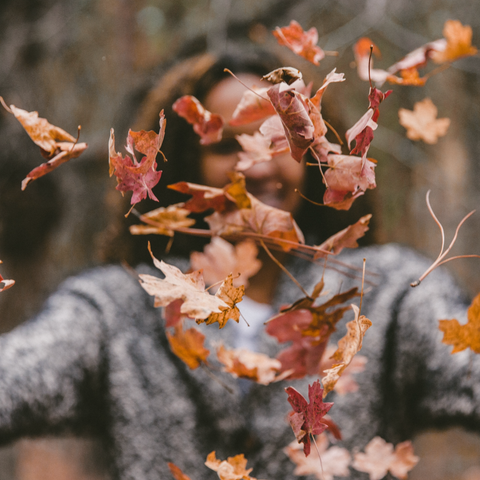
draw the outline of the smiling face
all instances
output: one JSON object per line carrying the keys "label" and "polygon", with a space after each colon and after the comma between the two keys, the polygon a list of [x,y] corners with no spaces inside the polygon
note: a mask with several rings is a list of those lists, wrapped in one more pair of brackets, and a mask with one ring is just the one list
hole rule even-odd
{"label": "smiling face", "polygon": [[[242,150],[234,135],[245,133],[252,135],[258,129],[262,122],[256,122],[248,125],[233,127],[228,125],[236,106],[245,91],[245,87],[232,77],[223,80],[213,87],[205,98],[203,104],[207,110],[221,115],[226,121],[222,142],[201,148],[201,174],[203,182],[208,186],[222,187],[229,182],[228,172],[233,171],[238,159],[238,153]],[[289,153],[275,156],[271,161],[259,163],[244,171],[248,192],[263,202],[271,206],[295,213],[301,202],[300,196],[295,192],[295,188],[302,189],[305,177],[304,166],[291,158]],[[250,74],[242,74],[237,76],[247,85],[259,84],[259,78]]]}

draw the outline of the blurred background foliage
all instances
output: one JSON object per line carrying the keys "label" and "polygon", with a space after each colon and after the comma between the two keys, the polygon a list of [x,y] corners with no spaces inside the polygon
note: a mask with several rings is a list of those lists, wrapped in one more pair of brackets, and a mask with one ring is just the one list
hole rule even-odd
{"label": "blurred background foliage", "polygon": [[[470,0],[295,0],[37,0],[1,0],[0,5],[0,93],[8,103],[39,114],[73,134],[82,125],[81,141],[89,142],[88,152],[20,191],[20,182],[27,172],[42,161],[38,151],[17,122],[5,112],[0,114],[0,252],[2,276],[17,280],[15,287],[0,296],[0,331],[5,331],[32,315],[51,291],[68,275],[102,262],[101,249],[102,236],[119,214],[114,179],[108,177],[108,131],[114,126],[119,145],[134,120],[141,93],[157,79],[162,66],[170,61],[185,42],[206,34],[208,48],[215,51],[228,48],[229,38],[244,36],[281,56],[287,64],[301,69],[306,80],[318,83],[335,67],[348,78],[342,86],[333,86],[327,93],[324,115],[348,129],[367,109],[368,84],[358,79],[351,47],[360,36],[369,36],[381,50],[383,58],[375,60],[375,67],[385,68],[424,43],[441,38],[444,21],[455,18],[473,28],[473,44],[480,47],[480,5]],[[440,234],[426,208],[425,193],[430,188],[432,205],[450,239],[460,218],[480,204],[480,62],[478,57],[456,61],[452,67],[429,80],[424,88],[394,86],[394,93],[383,105],[378,128],[369,155],[378,160],[376,190],[367,192],[374,206],[375,242],[402,242],[434,258],[440,249]],[[429,96],[438,107],[440,117],[452,118],[449,132],[434,146],[408,140],[398,121],[398,108],[412,109],[415,102]],[[274,27],[287,25],[293,18],[306,29],[315,26],[319,32],[319,45],[326,50],[338,50],[338,57],[326,57],[317,68],[278,45],[270,32]],[[448,265],[471,296],[480,291],[480,260],[459,260]],[[480,253],[480,212],[463,226],[454,253]],[[5,453],[0,479],[12,479],[13,457]],[[448,478],[463,478],[459,472],[450,472]],[[15,453],[24,457],[28,443]]]}

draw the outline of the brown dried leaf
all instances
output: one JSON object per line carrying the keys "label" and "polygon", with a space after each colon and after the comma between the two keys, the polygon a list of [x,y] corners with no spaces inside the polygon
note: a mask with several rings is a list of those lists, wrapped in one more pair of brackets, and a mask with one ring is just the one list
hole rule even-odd
{"label": "brown dried leaf", "polygon": [[4,99],[0,96],[0,101],[5,109],[10,113],[12,113],[21,124],[34,143],[40,147],[41,153],[48,161],[37,167],[27,174],[26,178],[22,182],[22,191],[32,181],[52,171],[62,164],[78,156],[85,151],[88,146],[86,143],[77,143],[77,139],[64,130],[49,123],[46,119],[39,117],[36,111],[29,112],[11,105],[9,107],[5,104]]}
{"label": "brown dried leaf", "polygon": [[250,477],[249,474],[253,469],[246,469],[247,461],[242,453],[233,457],[228,457],[228,459],[223,461],[216,459],[215,452],[213,450],[207,457],[205,464],[207,467],[217,472],[220,480],[257,480],[253,477]]}
{"label": "brown dried leaf", "polygon": [[324,387],[324,396],[334,389],[336,383],[344,371],[354,358],[355,354],[359,352],[362,346],[362,342],[366,331],[373,323],[363,315],[359,316],[359,308],[352,304],[351,306],[355,314],[355,319],[347,323],[347,333],[338,343],[338,348],[331,358],[336,362],[333,366],[325,371],[327,375],[322,378],[322,383]]}
{"label": "brown dried leaf", "polygon": [[266,385],[284,378],[284,375],[279,376],[277,375],[281,369],[281,361],[273,359],[263,354],[254,352],[244,349],[236,349],[228,350],[221,346],[217,350],[217,359],[225,366],[224,371],[231,373],[235,378],[245,378],[261,384]]}
{"label": "brown dried leaf", "polygon": [[153,234],[164,235],[172,237],[176,229],[181,228],[187,228],[191,226],[195,223],[195,219],[187,218],[190,213],[190,210],[183,208],[185,204],[181,203],[165,207],[161,207],[146,213],[139,218],[147,224],[143,225],[133,225],[129,227],[130,233],[134,235],[142,235]]}
{"label": "brown dried leaf", "polygon": [[220,281],[230,274],[239,275],[233,279],[233,284],[237,287],[241,285],[248,286],[248,278],[254,275],[258,272],[262,265],[261,261],[257,259],[258,253],[258,249],[255,243],[251,240],[246,240],[238,243],[234,246],[229,242],[219,237],[213,237],[210,243],[205,246],[203,253],[193,251],[190,257],[191,265],[194,270],[202,269],[204,278],[207,285],[212,285]]}

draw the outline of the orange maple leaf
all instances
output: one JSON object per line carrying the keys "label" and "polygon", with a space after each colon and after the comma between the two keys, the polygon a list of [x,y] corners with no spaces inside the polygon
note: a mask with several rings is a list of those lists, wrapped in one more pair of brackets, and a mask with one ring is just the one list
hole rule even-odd
{"label": "orange maple leaf", "polygon": [[166,335],[173,353],[177,356],[191,369],[197,369],[202,363],[206,365],[210,351],[204,347],[205,336],[201,332],[194,328],[184,331],[180,322],[175,328],[174,335],[166,331]]}
{"label": "orange maple leaf", "polygon": [[77,139],[64,130],[49,123],[46,119],[39,117],[36,111],[29,112],[11,105],[8,107],[1,96],[0,101],[4,108],[10,113],[12,113],[21,124],[34,143],[39,146],[42,156],[49,160],[28,173],[26,177],[22,182],[22,190],[24,190],[30,182],[50,172],[71,159],[78,157],[89,146],[85,143],[77,143]]}
{"label": "orange maple leaf", "polygon": [[355,469],[369,474],[371,480],[380,480],[386,475],[388,471],[394,476],[403,480],[407,478],[407,473],[419,462],[419,457],[414,455],[411,442],[407,441],[400,443],[394,448],[392,444],[387,442],[379,437],[374,437],[365,448],[365,453],[359,452],[354,455],[354,461],[352,465]]}
{"label": "orange maple leaf", "polygon": [[400,124],[407,129],[407,137],[412,140],[422,140],[426,143],[431,144],[437,143],[438,138],[446,134],[450,124],[450,118],[443,118],[437,119],[437,108],[429,98],[425,98],[423,101],[415,103],[413,111],[402,108],[398,111]]}
{"label": "orange maple leaf", "polygon": [[467,312],[468,321],[465,325],[461,325],[456,319],[446,320],[439,320],[439,328],[444,334],[442,341],[444,344],[451,345],[454,347],[451,353],[454,354],[469,348],[475,353],[480,354],[480,293],[473,300]]}
{"label": "orange maple leaf", "polygon": [[253,477],[250,477],[249,474],[253,469],[246,469],[247,460],[242,453],[233,457],[228,457],[228,459],[223,461],[216,459],[215,451],[212,451],[207,457],[205,464],[207,467],[217,472],[220,480],[257,480]]}
{"label": "orange maple leaf", "polygon": [[463,26],[461,22],[457,20],[447,20],[444,25],[443,34],[447,41],[445,49],[442,51],[433,51],[432,58],[434,62],[439,63],[452,62],[462,57],[475,55],[477,52],[477,48],[471,45],[472,35],[472,28],[467,25]]}

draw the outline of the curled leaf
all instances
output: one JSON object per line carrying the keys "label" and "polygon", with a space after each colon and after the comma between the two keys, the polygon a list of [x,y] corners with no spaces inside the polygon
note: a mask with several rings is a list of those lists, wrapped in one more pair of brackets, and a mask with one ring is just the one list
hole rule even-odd
{"label": "curled leaf", "polygon": [[215,451],[212,451],[207,457],[205,464],[207,467],[217,472],[220,480],[257,480],[253,477],[250,477],[249,474],[253,469],[246,469],[247,461],[242,453],[233,457],[228,457],[228,459],[223,461],[216,459]]}
{"label": "curled leaf", "polygon": [[194,131],[201,137],[200,142],[203,146],[219,142],[222,138],[224,122],[223,118],[219,115],[208,111],[202,105],[196,98],[190,95],[186,95],[176,100],[172,107],[175,112],[193,126]]}
{"label": "curled leaf", "polygon": [[1,96],[0,101],[5,109],[9,112],[13,114],[23,127],[35,144],[39,146],[42,156],[48,160],[29,172],[26,177],[22,182],[22,191],[32,181],[52,171],[62,164],[78,156],[85,151],[88,146],[86,143],[77,143],[77,139],[64,130],[49,123],[46,119],[39,117],[36,111],[29,112],[11,105],[8,107]]}
{"label": "curled leaf", "polygon": [[318,33],[317,29],[313,27],[307,31],[304,31],[300,24],[293,19],[288,27],[277,27],[273,32],[279,44],[286,46],[296,54],[304,58],[315,65],[319,65],[319,62],[325,57],[325,53],[321,48],[317,46],[318,38]]}

